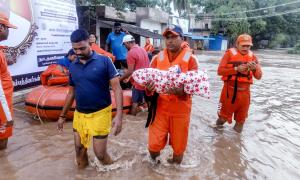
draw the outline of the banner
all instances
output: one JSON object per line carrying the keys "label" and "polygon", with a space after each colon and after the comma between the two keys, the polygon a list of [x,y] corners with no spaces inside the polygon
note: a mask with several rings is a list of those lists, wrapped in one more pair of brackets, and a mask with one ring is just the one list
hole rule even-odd
{"label": "banner", "polygon": [[9,66],[9,70],[13,78],[15,90],[19,90],[39,84],[40,82],[39,74],[48,67],[47,66],[54,63],[65,55],[71,47],[70,36],[73,31],[78,28],[78,22],[76,10],[75,0],[21,0],[2,0],[0,3],[0,10],[7,9],[6,13],[10,20],[10,22],[18,27],[17,29],[9,29],[9,36],[7,40],[1,42],[1,45],[10,47],[6,51]]}

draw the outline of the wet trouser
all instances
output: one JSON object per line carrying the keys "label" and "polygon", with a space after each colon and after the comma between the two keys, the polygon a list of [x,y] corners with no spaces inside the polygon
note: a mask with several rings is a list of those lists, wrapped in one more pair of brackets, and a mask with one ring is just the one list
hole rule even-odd
{"label": "wet trouser", "polygon": [[[0,131],[0,139],[6,139],[11,136],[12,136],[12,131],[13,131],[12,129],[14,128],[10,127],[6,127],[5,129]],[[1,128],[3,124],[5,124],[7,120],[6,117],[5,113],[2,107],[1,102],[0,104],[0,126]],[[13,115],[12,98],[12,93],[8,93],[4,96],[6,96],[6,98],[12,117]]]}
{"label": "wet trouser", "polygon": [[218,114],[219,118],[221,118],[225,120],[229,123],[231,124],[232,122],[232,117],[234,114],[234,120],[238,123],[244,123],[246,119],[248,116],[248,112],[250,104],[250,92],[249,88],[238,88],[237,90],[236,97],[234,103],[232,103],[232,99],[234,92],[234,87],[226,83],[225,82],[222,90],[220,99],[219,103]]}
{"label": "wet trouser", "polygon": [[148,147],[151,152],[160,152],[165,146],[168,140],[168,134],[169,136],[169,143],[172,147],[174,152],[174,155],[182,155],[186,149],[188,137],[189,124],[190,120],[190,115],[174,116],[165,115],[161,113],[157,113],[154,122],[149,126]]}

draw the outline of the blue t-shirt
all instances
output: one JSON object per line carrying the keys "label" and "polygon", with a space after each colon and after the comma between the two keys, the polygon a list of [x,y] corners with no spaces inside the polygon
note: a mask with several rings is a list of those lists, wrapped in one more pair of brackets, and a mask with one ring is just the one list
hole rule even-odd
{"label": "blue t-shirt", "polygon": [[108,36],[106,42],[108,44],[110,44],[112,51],[113,55],[116,56],[116,60],[126,60],[127,54],[127,50],[125,46],[123,46],[123,38],[126,34],[123,32],[119,33],[121,34],[116,34],[115,32],[111,32]]}
{"label": "blue t-shirt", "polygon": [[70,67],[71,61],[67,58],[69,57],[65,57],[63,58],[58,60],[57,63],[58,64],[65,67],[69,70],[69,65]]}
{"label": "blue t-shirt", "polygon": [[93,51],[91,58],[84,64],[81,63],[78,57],[70,66],[70,85],[74,86],[75,94],[76,106],[76,110],[83,113],[92,113],[100,110],[110,105],[111,103],[111,97],[109,87],[109,81],[113,78],[119,75],[116,70],[110,58],[98,54]]}

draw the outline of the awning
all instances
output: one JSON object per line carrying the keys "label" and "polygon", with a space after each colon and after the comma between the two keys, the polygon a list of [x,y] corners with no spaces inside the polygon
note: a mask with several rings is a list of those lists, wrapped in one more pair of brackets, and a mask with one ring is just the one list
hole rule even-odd
{"label": "awning", "polygon": [[189,37],[193,40],[215,40],[215,38],[211,38],[202,36],[192,35],[188,35],[188,37]]}
{"label": "awning", "polygon": [[[146,29],[144,29],[134,25],[123,23],[121,23],[124,28],[128,31],[135,34],[145,37],[149,37],[155,39],[163,39],[163,36],[160,34],[152,32]],[[112,21],[98,20],[102,23],[111,28],[113,28],[115,22]]]}

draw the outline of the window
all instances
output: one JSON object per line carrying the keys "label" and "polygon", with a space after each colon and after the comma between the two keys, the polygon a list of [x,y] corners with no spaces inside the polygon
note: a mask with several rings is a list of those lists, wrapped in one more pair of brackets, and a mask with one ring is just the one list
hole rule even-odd
{"label": "window", "polygon": [[209,23],[205,23],[205,29],[209,29],[208,24]]}

